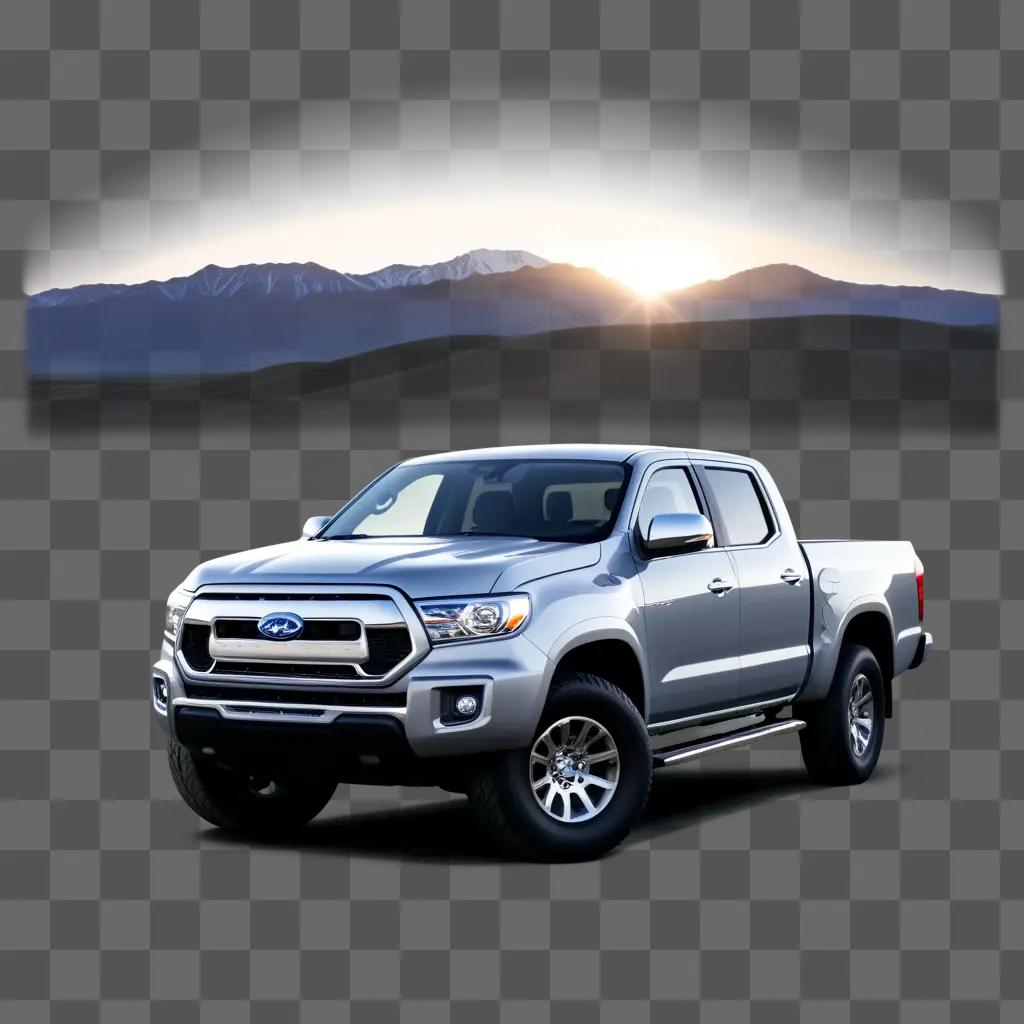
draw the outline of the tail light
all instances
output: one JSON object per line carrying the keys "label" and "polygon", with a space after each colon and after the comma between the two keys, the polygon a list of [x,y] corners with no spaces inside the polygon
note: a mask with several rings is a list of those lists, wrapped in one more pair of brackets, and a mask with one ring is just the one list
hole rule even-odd
{"label": "tail light", "polygon": [[915,557],[915,570],[917,594],[918,617],[919,621],[923,621],[924,613],[924,568],[922,563],[919,558]]}

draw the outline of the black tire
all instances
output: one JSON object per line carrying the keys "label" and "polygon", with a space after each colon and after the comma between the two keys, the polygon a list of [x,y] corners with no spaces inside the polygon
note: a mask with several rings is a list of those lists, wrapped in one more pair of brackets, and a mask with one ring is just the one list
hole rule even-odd
{"label": "black tire", "polygon": [[472,809],[488,834],[504,852],[518,858],[547,861],[582,861],[601,856],[621,842],[634,826],[646,802],[652,775],[652,758],[646,724],[636,707],[623,691],[602,677],[572,672],[553,684],[533,742],[554,724],[573,716],[582,716],[600,725],[614,742],[618,758],[616,784],[605,806],[593,817],[583,821],[557,821],[543,809],[531,786],[531,748],[501,753],[477,774],[469,793]]}
{"label": "black tire", "polygon": [[[842,647],[833,680],[827,696],[822,701],[799,704],[794,713],[808,724],[799,734],[804,764],[814,780],[829,785],[856,785],[868,780],[875,767],[883,744],[885,720],[885,700],[883,676],[878,662],[871,649],[853,644]],[[852,734],[851,698],[856,686],[871,693],[870,737],[861,752]]]}
{"label": "black tire", "polygon": [[337,788],[334,781],[315,779],[262,779],[230,768],[196,754],[172,738],[168,743],[168,759],[172,778],[181,797],[192,810],[209,823],[234,833],[254,838],[271,838],[284,835],[304,826],[323,810]]}

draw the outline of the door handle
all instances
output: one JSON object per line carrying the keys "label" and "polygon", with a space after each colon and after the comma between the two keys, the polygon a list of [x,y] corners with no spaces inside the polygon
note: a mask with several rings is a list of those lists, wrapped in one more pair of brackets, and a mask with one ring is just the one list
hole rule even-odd
{"label": "door handle", "polygon": [[798,586],[804,578],[802,573],[789,569],[788,569],[780,574],[780,579],[792,586]]}
{"label": "door handle", "polygon": [[716,577],[707,584],[707,589],[716,596],[721,597],[733,589],[733,584],[727,582],[720,577]]}

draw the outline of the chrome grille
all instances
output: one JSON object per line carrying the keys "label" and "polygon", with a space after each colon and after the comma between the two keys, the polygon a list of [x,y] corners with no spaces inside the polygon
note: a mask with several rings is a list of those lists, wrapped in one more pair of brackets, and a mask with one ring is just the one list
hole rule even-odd
{"label": "chrome grille", "polygon": [[[311,620],[306,622],[302,634],[304,640],[317,642],[326,641],[356,641],[362,633],[360,623],[350,620]],[[257,629],[259,619],[218,618],[215,623],[215,631],[218,638],[231,639],[260,640],[264,639]]]}
{"label": "chrome grille", "polygon": [[[330,684],[388,685],[427,652],[429,645],[417,615],[402,596],[382,588],[373,592],[363,589],[350,595],[335,591],[304,594],[283,587],[279,595],[271,590],[223,592],[213,588],[201,591],[186,611],[178,640],[177,656],[186,674],[194,679],[255,681],[261,686],[302,681]],[[294,639],[270,639],[260,633],[256,625],[267,613],[287,613],[301,616],[304,628]]]}

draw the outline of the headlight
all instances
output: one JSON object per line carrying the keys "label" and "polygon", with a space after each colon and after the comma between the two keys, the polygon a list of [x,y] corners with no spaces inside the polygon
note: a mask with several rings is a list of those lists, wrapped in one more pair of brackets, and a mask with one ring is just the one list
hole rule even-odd
{"label": "headlight", "polygon": [[172,640],[176,638],[183,616],[194,595],[189,592],[179,588],[174,591],[168,599],[166,610],[164,631],[166,636]]}
{"label": "headlight", "polygon": [[431,600],[415,602],[431,642],[438,643],[509,634],[518,629],[526,622],[530,613],[530,599],[525,593],[505,596]]}

